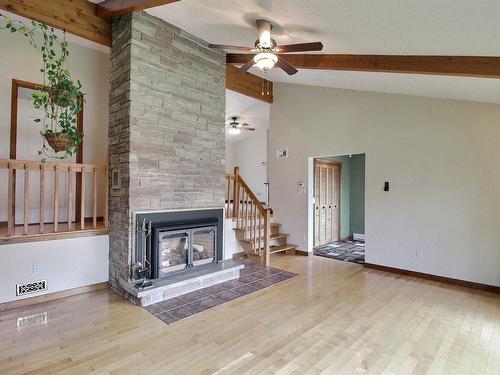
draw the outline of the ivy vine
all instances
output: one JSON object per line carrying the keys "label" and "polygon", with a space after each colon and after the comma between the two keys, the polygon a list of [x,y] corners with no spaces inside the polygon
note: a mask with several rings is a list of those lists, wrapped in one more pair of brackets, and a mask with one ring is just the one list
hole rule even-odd
{"label": "ivy vine", "polygon": [[[78,147],[82,141],[84,135],[78,131],[77,126],[78,113],[82,110],[82,105],[84,98],[80,81],[73,81],[66,66],[67,59],[69,55],[68,44],[64,37],[60,39],[52,28],[45,24],[34,21],[28,24],[18,20],[14,20],[0,13],[0,29],[24,35],[27,39],[30,45],[40,52],[42,63],[40,71],[43,76],[43,83],[40,89],[32,94],[34,108],[43,110],[45,117],[34,119],[35,123],[41,126],[40,133],[43,139],[43,147],[38,153],[44,157],[48,157],[63,159],[76,153]],[[64,152],[62,156],[47,146],[46,138],[52,134],[56,134],[63,137],[67,140]]]}

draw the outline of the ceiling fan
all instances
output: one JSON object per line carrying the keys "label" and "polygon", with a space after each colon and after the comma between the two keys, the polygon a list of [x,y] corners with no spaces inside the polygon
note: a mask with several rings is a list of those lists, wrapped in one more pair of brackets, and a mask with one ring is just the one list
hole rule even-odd
{"label": "ceiling fan", "polygon": [[228,134],[234,135],[239,134],[242,130],[255,131],[255,128],[250,127],[250,125],[246,123],[241,124],[237,121],[239,117],[237,116],[231,116],[231,121],[225,126],[228,130]]}
{"label": "ceiling fan", "polygon": [[295,67],[284,59],[281,55],[279,57],[277,54],[293,52],[320,51],[323,49],[323,44],[319,42],[304,43],[283,45],[277,45],[275,40],[271,38],[272,25],[269,21],[262,19],[256,19],[258,34],[258,38],[255,43],[255,47],[247,47],[213,44],[208,45],[213,49],[235,50],[255,53],[252,59],[251,59],[241,67],[237,69],[237,73],[243,74],[255,64],[259,68],[266,72],[275,66],[279,67],[284,70],[287,74],[292,75],[297,73],[298,71]]}

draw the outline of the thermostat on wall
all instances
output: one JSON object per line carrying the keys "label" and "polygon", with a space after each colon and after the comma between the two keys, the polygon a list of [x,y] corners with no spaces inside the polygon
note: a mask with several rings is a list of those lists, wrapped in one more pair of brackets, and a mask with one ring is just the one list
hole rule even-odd
{"label": "thermostat on wall", "polygon": [[286,148],[281,148],[277,150],[276,154],[276,158],[279,159],[283,159],[288,157],[288,149]]}

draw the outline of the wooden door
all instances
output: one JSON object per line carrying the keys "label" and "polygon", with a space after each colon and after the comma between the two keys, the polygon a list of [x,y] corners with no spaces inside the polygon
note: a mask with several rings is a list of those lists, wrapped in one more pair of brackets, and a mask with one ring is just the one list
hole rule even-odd
{"label": "wooden door", "polygon": [[319,246],[339,240],[340,216],[340,177],[341,165],[332,161],[322,160],[315,160],[315,174],[314,178],[315,186],[314,221],[314,246]]}

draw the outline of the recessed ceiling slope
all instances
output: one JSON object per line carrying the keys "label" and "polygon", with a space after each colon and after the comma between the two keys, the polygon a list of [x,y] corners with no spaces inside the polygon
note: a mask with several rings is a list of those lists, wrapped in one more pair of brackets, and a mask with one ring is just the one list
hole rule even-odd
{"label": "recessed ceiling slope", "polygon": [[245,45],[255,40],[255,18],[266,18],[274,24],[273,36],[280,45],[292,42],[306,42],[312,40],[321,40],[324,45],[323,53],[422,55],[447,55],[500,56],[500,44],[497,39],[500,34],[500,2],[495,0],[358,0],[211,0],[183,0],[167,6],[150,9],[149,12],[211,43]]}
{"label": "recessed ceiling slope", "polygon": [[[500,44],[497,39],[500,34],[500,1],[492,0],[393,0],[308,0],[183,0],[164,7],[152,8],[149,12],[209,42],[222,44],[245,45],[255,40],[255,19],[266,18],[273,23],[273,37],[278,44],[286,44],[320,40],[324,43],[323,53],[411,55],[500,56]],[[278,70],[272,70],[266,73],[253,67],[250,72],[273,81],[309,85],[445,98],[495,103],[500,103],[500,80],[496,79],[379,73],[310,70],[300,69],[300,74],[289,76]]]}

